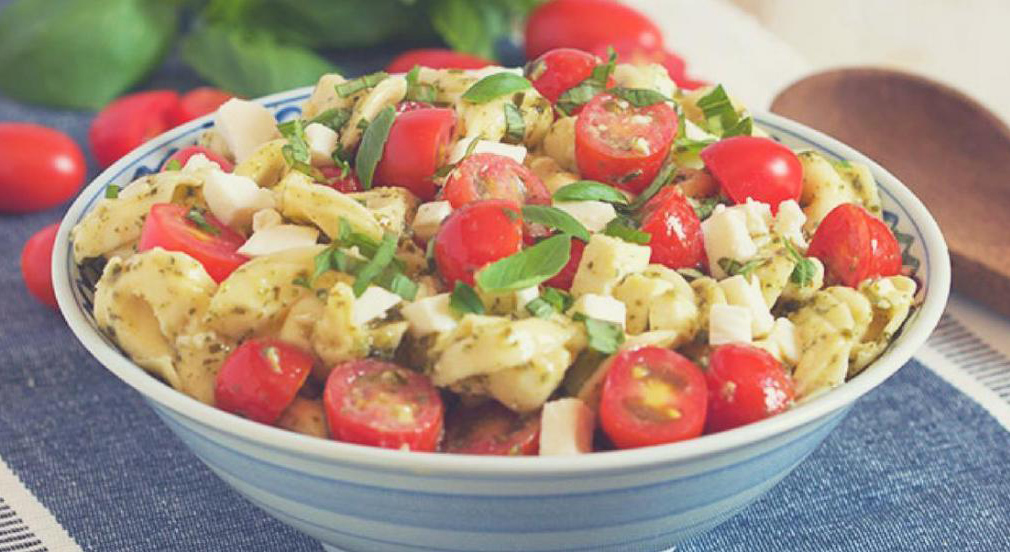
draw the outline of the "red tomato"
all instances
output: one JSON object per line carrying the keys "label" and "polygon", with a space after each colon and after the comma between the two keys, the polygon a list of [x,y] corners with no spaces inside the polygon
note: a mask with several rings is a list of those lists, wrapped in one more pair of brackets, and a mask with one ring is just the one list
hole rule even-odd
{"label": "red tomato", "polygon": [[897,275],[901,268],[901,254],[899,244],[888,226],[860,206],[853,204],[841,204],[828,213],[818,226],[811,241],[807,254],[822,261],[825,267],[827,283],[856,287],[866,278]]}
{"label": "red tomato", "polygon": [[705,426],[706,433],[718,432],[761,420],[787,410],[796,398],[792,381],[780,363],[766,351],[750,345],[740,344],[727,344],[716,347],[711,353],[706,377],[708,388],[708,409]]}
{"label": "red tomato", "polygon": [[82,185],[86,170],[85,159],[80,149],[70,137],[59,131],[38,125],[25,123],[0,123],[0,212],[15,213],[26,213],[54,207],[73,197]]}
{"label": "red tomato", "polygon": [[594,68],[601,63],[600,59],[589,53],[571,48],[558,48],[547,52],[528,64],[525,69],[526,76],[538,91],[553,104],[566,91],[576,86],[590,76]]}
{"label": "red tomato", "polygon": [[204,115],[214,112],[221,105],[233,97],[231,93],[212,87],[197,87],[182,95],[180,100],[171,111],[170,116],[171,126],[178,126]]}
{"label": "red tomato", "polygon": [[609,183],[637,194],[649,184],[659,171],[672,146],[678,127],[678,119],[674,110],[665,102],[646,107],[638,108],[609,94],[600,94],[586,104],[576,123],[575,152],[580,174],[585,178]]}
{"label": "red tomato", "polygon": [[438,270],[447,286],[452,289],[458,280],[473,286],[475,272],[491,263],[520,251],[523,243],[523,228],[519,205],[512,201],[491,199],[472,202],[462,206],[443,221],[435,237],[434,256]]}
{"label": "red tomato", "polygon": [[650,260],[674,269],[681,268],[694,267],[701,263],[705,253],[700,220],[684,194],[675,186],[668,186],[651,199],[643,208],[644,215],[640,229],[652,236],[649,245],[652,251]]}
{"label": "red tomato", "polygon": [[602,429],[618,448],[630,448],[668,443],[696,437],[701,434],[705,423],[708,393],[704,374],[690,360],[671,350],[652,346],[622,352],[610,358],[602,389],[598,415]]}
{"label": "red tomato", "polygon": [[392,60],[385,70],[390,73],[407,73],[415,66],[419,66],[437,69],[477,69],[495,64],[495,62],[472,55],[441,48],[429,48],[425,49],[415,49],[406,51]]}
{"label": "red tomato", "polygon": [[618,57],[618,61],[622,63],[629,63],[635,65],[645,65],[654,63],[662,65],[666,68],[669,76],[679,88],[691,90],[704,86],[706,83],[692,79],[686,75],[686,63],[682,57],[667,49],[659,47],[650,49],[644,48],[632,41],[624,40],[599,45],[593,50],[596,55],[606,58],[611,47],[613,48]]}
{"label": "red tomato", "polygon": [[395,364],[376,360],[367,359],[344,363],[335,367],[327,379],[323,399],[330,431],[335,439],[365,445],[397,449],[405,447],[414,451],[435,451],[443,428],[443,406],[439,393],[426,376]]}
{"label": "red tomato", "polygon": [[184,167],[191,157],[198,154],[202,154],[210,161],[217,163],[224,172],[232,172],[234,165],[228,160],[222,156],[202,146],[189,146],[178,151],[169,157],[162,166],[161,170],[164,171],[169,163],[174,160],[178,162],[180,167]]}
{"label": "red tomato", "polygon": [[217,374],[215,389],[215,403],[218,408],[266,424],[273,424],[292,402],[311,371],[314,361],[311,355],[290,344],[271,338],[255,338],[246,341],[230,353]]}
{"label": "red tomato", "polygon": [[322,167],[320,170],[327,180],[327,184],[332,187],[343,193],[350,193],[363,191],[361,185],[356,173],[352,170],[349,171],[346,177],[342,177],[343,170],[338,167]]}
{"label": "red tomato", "polygon": [[384,150],[375,172],[374,180],[375,186],[397,186],[406,188],[425,201],[433,199],[436,192],[436,186],[432,178],[437,169],[443,164],[456,121],[454,110],[445,108],[408,110],[397,116],[390,130]]}
{"label": "red tomato", "polygon": [[530,169],[508,157],[490,153],[477,153],[466,157],[450,174],[442,192],[444,197],[455,208],[471,202],[483,199],[506,199],[521,204],[528,203],[545,204],[550,202],[550,194],[540,179]]}
{"label": "red tomato", "polygon": [[159,246],[167,250],[186,253],[201,263],[207,272],[216,282],[220,283],[237,268],[249,259],[235,251],[246,241],[242,236],[225,225],[208,212],[203,214],[205,221],[217,230],[216,234],[203,229],[187,218],[189,208],[179,205],[165,203],[153,205],[145,220],[138,246],[138,251],[145,251]]}
{"label": "red tomato", "polygon": [[89,140],[92,152],[102,167],[108,166],[137,147],[172,127],[172,114],[180,100],[178,93],[171,90],[152,90],[123,96],[113,101],[100,112],[92,122],[89,131]]}
{"label": "red tomato", "polygon": [[544,285],[565,290],[570,290],[585,248],[585,243],[578,239],[573,239],[571,243],[570,258],[568,262],[557,275],[544,282]]}
{"label": "red tomato", "polygon": [[539,452],[540,412],[522,414],[518,414],[495,402],[490,402],[474,408],[459,408],[446,420],[446,436],[442,451],[449,453],[489,455],[535,455]]}
{"label": "red tomato", "polygon": [[552,49],[566,47],[591,51],[600,44],[626,40],[652,50],[662,45],[662,35],[658,27],[642,13],[616,0],[551,0],[534,9],[527,21],[525,31],[525,51],[527,59],[533,59]]}
{"label": "red tomato", "polygon": [[32,296],[44,304],[54,309],[58,308],[51,276],[52,253],[59,223],[54,223],[36,232],[25,244],[21,254],[21,269],[25,284]]}
{"label": "red tomato", "polygon": [[706,166],[720,184],[724,194],[736,203],[744,203],[747,198],[770,204],[773,213],[777,212],[779,203],[790,199],[798,200],[802,190],[803,170],[797,156],[787,147],[771,139],[751,136],[733,136],[719,141],[706,147],[700,155]]}

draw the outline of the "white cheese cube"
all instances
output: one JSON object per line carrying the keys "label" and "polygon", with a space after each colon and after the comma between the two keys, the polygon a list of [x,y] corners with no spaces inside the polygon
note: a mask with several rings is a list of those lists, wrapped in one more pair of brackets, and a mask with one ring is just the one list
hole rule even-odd
{"label": "white cheese cube", "polygon": [[721,205],[716,207],[712,215],[701,224],[705,249],[709,264],[710,273],[717,279],[723,279],[727,274],[719,265],[719,260],[725,258],[744,262],[754,256],[757,252],[757,248],[748,231],[746,214],[742,211],[737,209],[727,209]]}
{"label": "white cheese cube", "polygon": [[210,160],[201,152],[190,157],[182,168],[183,171],[194,171],[202,169],[217,170],[222,170],[221,166],[216,162]]}
{"label": "white cheese cube", "polygon": [[777,318],[769,335],[765,339],[754,342],[755,345],[767,351],[779,361],[792,366],[797,365],[800,357],[801,347],[798,333],[793,323],[788,318]]}
{"label": "white cheese cube", "polygon": [[311,156],[311,164],[317,166],[334,166],[335,164],[332,155],[338,144],[339,136],[335,131],[328,127],[319,123],[312,123],[304,128],[306,141],[309,148]]}
{"label": "white cheese cube", "polygon": [[240,254],[251,257],[257,257],[288,250],[312,246],[316,244],[318,236],[318,230],[310,227],[290,224],[281,224],[261,229],[253,233],[248,239],[237,251]]}
{"label": "white cheese cube", "polygon": [[799,205],[795,200],[787,200],[779,204],[777,213],[772,228],[775,233],[785,239],[789,239],[796,247],[805,250],[807,244],[803,234],[803,227],[806,221],[806,217]]}
{"label": "white cheese cube", "polygon": [[609,222],[618,216],[613,206],[609,203],[592,200],[585,200],[583,201],[556,202],[552,205],[570,215],[581,223],[591,232],[595,233],[603,231]]}
{"label": "white cheese cube", "polygon": [[373,320],[384,317],[387,311],[401,302],[402,298],[396,294],[378,286],[373,285],[367,288],[361,296],[354,301],[352,321],[355,326],[362,326]]}
{"label": "white cheese cube", "polygon": [[401,308],[401,313],[409,325],[409,332],[415,336],[421,336],[433,333],[438,333],[451,331],[459,324],[450,307],[450,294],[443,293],[420,299],[408,304]]}
{"label": "white cheese cube", "polygon": [[711,308],[709,316],[709,344],[714,346],[729,343],[750,343],[752,339],[751,334],[751,317],[750,310],[744,307],[725,304],[714,304]]}
{"label": "white cheese cube", "polygon": [[478,137],[465,137],[456,142],[449,154],[447,163],[454,164],[462,160],[473,141],[478,140],[471,153],[489,153],[499,155],[510,158],[521,164],[525,161],[527,150],[524,146],[507,144],[495,141],[483,140]]}
{"label": "white cheese cube", "polygon": [[727,302],[731,305],[743,307],[750,311],[751,319],[751,335],[755,338],[765,337],[771,330],[774,323],[774,318],[770,312],[769,308],[763,297],[758,279],[752,276],[749,281],[741,275],[736,275],[718,282],[725,295]]}
{"label": "white cheese cube", "polygon": [[264,229],[282,224],[284,219],[282,217],[274,208],[258,210],[252,217],[252,226],[253,232],[258,232]]}
{"label": "white cheese cube", "polygon": [[571,288],[571,293],[577,297],[586,293],[593,293],[610,296],[615,286],[629,274],[641,272],[648,266],[652,250],[647,246],[629,243],[617,238],[598,233],[593,235],[585,248]]}
{"label": "white cheese cube", "polygon": [[225,173],[220,171],[212,171],[205,180],[203,188],[204,197],[212,213],[226,225],[237,228],[244,228],[250,224],[253,214],[260,210],[275,207],[274,195],[268,190],[260,187],[249,177]]}
{"label": "white cheese cube", "polygon": [[742,211],[745,215],[747,228],[749,233],[752,237],[767,234],[770,226],[773,222],[770,205],[756,201],[748,197],[745,203],[729,208]]}
{"label": "white cheese cube", "polygon": [[587,317],[616,324],[624,328],[626,320],[626,305],[621,301],[609,296],[592,293],[587,293],[582,295],[578,298],[570,309],[569,314],[580,313]]}
{"label": "white cheese cube", "polygon": [[539,286],[532,286],[527,288],[521,289],[514,292],[515,300],[515,312],[521,314],[525,312],[526,305],[538,297],[540,293]]}
{"label": "white cheese cube", "polygon": [[421,239],[426,241],[432,238],[437,232],[442,221],[452,213],[452,205],[447,201],[435,201],[421,204],[418,208],[412,223],[412,228],[414,235]]}
{"label": "white cheese cube", "polygon": [[541,424],[539,448],[539,454],[545,456],[583,454],[592,452],[592,440],[595,420],[593,411],[581,400],[574,398],[564,398],[544,403],[541,414]]}
{"label": "white cheese cube", "polygon": [[256,151],[260,145],[271,140],[281,137],[280,133],[277,128],[277,122],[272,113],[264,106],[255,102],[233,98],[220,106],[215,115],[215,128],[222,137],[235,157],[236,161],[240,163]]}

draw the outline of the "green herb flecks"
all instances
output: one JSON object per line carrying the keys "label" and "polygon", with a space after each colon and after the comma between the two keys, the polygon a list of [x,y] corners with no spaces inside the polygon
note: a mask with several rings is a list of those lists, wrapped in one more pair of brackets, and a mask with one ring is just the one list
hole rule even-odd
{"label": "green herb flecks", "polygon": [[504,104],[504,116],[506,124],[506,130],[505,135],[502,141],[509,144],[521,144],[525,138],[526,126],[521,112],[515,104],[509,102]]}
{"label": "green herb flecks", "polygon": [[221,230],[207,221],[205,211],[197,207],[191,207],[186,213],[185,218],[196,226],[202,231],[215,236],[220,235]]}
{"label": "green herb flecks", "polygon": [[492,263],[477,274],[476,281],[480,288],[488,292],[505,291],[514,291],[538,285],[559,273],[569,261],[571,246],[571,235],[561,234],[546,239],[522,251]]}
{"label": "green herb flecks", "polygon": [[784,244],[787,251],[796,264],[790,276],[790,281],[799,286],[808,286],[813,280],[816,275],[817,271],[816,265],[808,258],[798,252],[790,239],[784,239]]}
{"label": "green herb flecks", "polygon": [[453,290],[450,296],[450,307],[454,310],[461,314],[485,314],[485,306],[476,292],[473,287],[461,281],[457,281]]}
{"label": "green herb flecks", "polygon": [[646,107],[658,104],[664,102],[671,102],[672,100],[664,95],[654,90],[647,89],[615,87],[607,90],[608,93],[626,101],[636,108]]}
{"label": "green herb flecks", "polygon": [[616,352],[625,339],[625,335],[621,326],[612,322],[604,321],[584,316],[580,317],[583,321],[586,328],[589,348],[596,351],[606,354],[612,354]]}
{"label": "green herb flecks", "polygon": [[477,104],[483,104],[503,96],[528,89],[532,87],[530,81],[523,77],[510,72],[500,72],[482,78],[469,88],[461,97],[465,101]]}
{"label": "green herb flecks", "polygon": [[313,118],[307,121],[306,125],[316,123],[321,124],[335,131],[339,131],[349,120],[352,114],[352,110],[348,108],[332,108],[324,111]]}
{"label": "green herb flecks", "polygon": [[562,313],[566,312],[573,302],[571,295],[561,290],[551,287],[546,287],[538,297],[527,303],[526,308],[532,315],[542,318],[547,318],[551,316],[555,313]]}
{"label": "green herb flecks", "polygon": [[672,161],[668,161],[662,168],[650,184],[630,205],[631,210],[637,210],[643,206],[664,187],[672,182],[677,170],[676,166]]}
{"label": "green herb flecks", "polygon": [[121,187],[115,184],[111,184],[106,187],[104,195],[105,199],[114,199],[118,198]]}
{"label": "green herb flecks", "polygon": [[594,68],[589,77],[574,87],[566,91],[560,95],[555,105],[556,109],[565,115],[571,116],[580,107],[586,104],[594,97],[605,90],[609,79],[616,65],[616,52],[610,47],[608,54],[608,60]]}
{"label": "green herb flecks", "polygon": [[744,263],[734,259],[724,257],[717,260],[718,266],[730,276],[741,275],[747,280],[755,269],[767,263],[769,259],[760,258],[751,260]]}
{"label": "green herb flecks", "polygon": [[436,102],[437,92],[434,86],[430,84],[420,82],[419,79],[421,67],[416,65],[404,76],[408,87],[404,99],[411,101],[428,103],[432,104]]}
{"label": "green herb flecks", "polygon": [[295,119],[279,124],[277,128],[282,136],[287,139],[288,143],[282,147],[282,154],[286,162],[291,168],[309,176],[318,181],[326,180],[324,175],[317,169],[311,165],[311,154],[306,139],[303,120]]}
{"label": "green herb flecks", "polygon": [[601,201],[618,205],[628,205],[627,197],[617,189],[607,184],[589,180],[580,180],[561,187],[553,194],[553,200],[562,202],[569,201]]}
{"label": "green herb flecks", "polygon": [[397,239],[394,233],[386,233],[374,256],[363,266],[357,272],[356,278],[352,288],[356,297],[360,297],[372,282],[372,280],[379,276],[394,259],[397,246]]}
{"label": "green herb flecks", "polygon": [[606,235],[618,238],[627,242],[643,245],[650,243],[652,237],[649,233],[639,230],[633,226],[633,221],[625,217],[617,217],[609,222],[602,232]]}
{"label": "green herb flecks", "polygon": [[386,72],[382,71],[362,76],[342,83],[335,86],[335,91],[341,98],[345,98],[359,92],[373,87],[389,76]]}
{"label": "green herb flecks", "polygon": [[379,112],[364,132],[361,141],[355,160],[355,165],[360,183],[364,189],[371,189],[373,181],[375,170],[382,155],[386,141],[395,118],[395,107],[389,106]]}

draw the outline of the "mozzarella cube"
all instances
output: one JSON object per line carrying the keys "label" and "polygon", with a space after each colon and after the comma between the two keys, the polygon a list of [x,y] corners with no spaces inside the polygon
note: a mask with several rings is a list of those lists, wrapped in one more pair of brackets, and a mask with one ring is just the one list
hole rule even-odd
{"label": "mozzarella cube", "polygon": [[778,209],[772,228],[775,233],[785,239],[789,240],[797,247],[805,250],[807,244],[803,232],[803,227],[806,221],[806,217],[798,203],[794,200],[788,200],[780,203]]}
{"label": "mozzarella cube", "polygon": [[770,334],[764,339],[753,344],[767,351],[778,360],[789,365],[794,366],[798,364],[801,350],[799,335],[794,324],[788,318],[777,318]]}
{"label": "mozzarella cube", "polygon": [[281,224],[267,227],[254,232],[248,239],[237,251],[240,254],[251,257],[257,257],[288,250],[312,246],[316,244],[318,236],[318,230],[310,227],[290,224]]}
{"label": "mozzarella cube", "polygon": [[416,337],[427,335],[433,333],[438,333],[451,331],[459,324],[450,307],[450,294],[443,293],[417,300],[402,307],[400,312],[409,324],[409,332]]}
{"label": "mozzarella cube", "polygon": [[250,178],[218,171],[212,171],[205,180],[203,188],[204,197],[213,215],[230,227],[243,228],[250,224],[253,214],[259,210],[273,208],[275,205],[274,196],[269,190],[261,188]]}
{"label": "mozzarella cube", "polygon": [[718,282],[725,295],[727,302],[731,305],[743,307],[750,311],[751,319],[751,335],[756,338],[764,337],[770,332],[774,323],[774,318],[770,312],[769,308],[763,297],[758,279],[752,276],[749,281],[741,275],[736,275]]}
{"label": "mozzarella cube", "polygon": [[400,296],[381,287],[373,285],[367,288],[363,294],[354,301],[352,321],[355,326],[361,327],[373,320],[383,318],[388,310],[400,303],[402,299]]}
{"label": "mozzarella cube", "polygon": [[218,163],[210,160],[201,152],[190,157],[182,168],[183,171],[194,171],[202,169],[215,170],[221,171],[222,169]]}
{"label": "mozzarella cube", "polygon": [[623,330],[626,320],[626,305],[621,301],[609,296],[592,293],[587,293],[582,295],[578,298],[570,309],[569,314],[580,313],[589,318],[613,323],[619,325]]}
{"label": "mozzarella cube", "polygon": [[585,248],[571,288],[571,293],[577,297],[586,293],[593,293],[610,296],[615,286],[629,274],[641,272],[648,266],[652,250],[647,246],[629,243],[617,238],[598,233],[593,235]]}
{"label": "mozzarella cube", "polygon": [[596,233],[603,231],[609,222],[618,216],[615,209],[610,203],[592,200],[578,201],[555,202],[553,206],[567,213],[577,220],[591,232]]}
{"label": "mozzarella cube", "polygon": [[277,128],[277,122],[272,113],[264,106],[255,102],[232,98],[219,107],[215,115],[215,128],[222,137],[239,164],[255,152],[260,145],[271,140],[282,137]]}
{"label": "mozzarella cube", "polygon": [[716,304],[711,307],[709,315],[709,344],[713,346],[730,343],[748,343],[752,342],[751,329],[751,317],[750,310],[744,307],[725,304]]}
{"label": "mozzarella cube", "polygon": [[252,226],[253,232],[258,232],[264,229],[282,224],[284,219],[282,217],[274,208],[258,210],[252,217]]}
{"label": "mozzarella cube", "polygon": [[745,215],[747,228],[749,233],[752,237],[767,234],[770,226],[773,222],[770,205],[756,201],[748,197],[745,203],[729,208],[731,210],[741,210]]}
{"label": "mozzarella cube", "polygon": [[757,248],[749,233],[747,223],[747,217],[744,211],[736,209],[728,209],[720,204],[708,219],[702,222],[701,226],[706,254],[708,259],[710,272],[716,279],[723,279],[727,274],[719,265],[719,260],[724,258],[744,262],[754,256],[757,252]]}
{"label": "mozzarella cube", "polygon": [[541,414],[541,427],[539,441],[539,454],[545,456],[583,454],[592,452],[592,441],[595,421],[593,411],[581,400],[574,398],[564,398],[544,403]]}
{"label": "mozzarella cube", "polygon": [[532,286],[527,288],[521,289],[514,292],[515,300],[515,312],[521,314],[525,312],[526,305],[538,297],[540,293],[539,286]]}
{"label": "mozzarella cube", "polygon": [[412,223],[412,229],[416,237],[426,241],[432,238],[437,232],[441,223],[453,210],[451,204],[447,201],[436,201],[421,204],[418,208]]}
{"label": "mozzarella cube", "polygon": [[338,133],[326,126],[319,123],[312,123],[304,128],[306,141],[311,155],[311,164],[317,166],[335,166],[332,156],[333,151],[337,148],[339,138]]}
{"label": "mozzarella cube", "polygon": [[495,141],[483,140],[478,137],[465,137],[456,142],[456,143],[450,151],[447,162],[449,164],[455,164],[462,160],[475,139],[477,142],[471,153],[488,153],[495,154],[510,158],[521,164],[525,161],[527,150],[524,146],[507,144]]}

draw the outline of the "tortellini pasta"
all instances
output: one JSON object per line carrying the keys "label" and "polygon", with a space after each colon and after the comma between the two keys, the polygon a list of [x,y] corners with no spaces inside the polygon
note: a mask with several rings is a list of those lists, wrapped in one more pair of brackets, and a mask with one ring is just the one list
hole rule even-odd
{"label": "tortellini pasta", "polygon": [[881,215],[881,205],[876,183],[865,166],[854,163],[832,163],[819,153],[810,151],[797,154],[803,168],[803,183],[800,201],[807,218],[804,229],[811,234],[824,217],[837,206],[844,203],[859,203],[877,217]]}
{"label": "tortellini pasta", "polygon": [[550,102],[532,88],[515,94],[498,98],[482,103],[471,103],[465,100],[460,100],[456,103],[464,136],[468,138],[479,138],[484,140],[499,141],[505,137],[507,129],[505,105],[510,102],[519,110],[524,122],[523,143],[530,148],[535,148],[543,141],[554,120],[554,114]]}
{"label": "tortellini pasta", "polygon": [[309,222],[320,228],[331,240],[340,236],[340,221],[343,219],[355,230],[377,241],[382,238],[383,228],[373,212],[356,200],[328,186],[314,183],[307,175],[297,171],[290,171],[274,190],[281,213],[284,217],[297,222]]}

